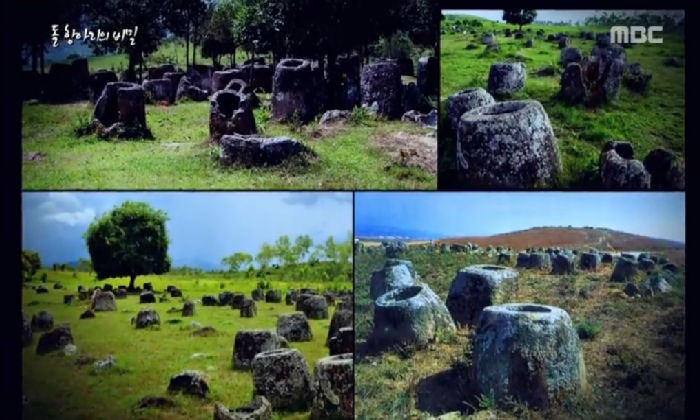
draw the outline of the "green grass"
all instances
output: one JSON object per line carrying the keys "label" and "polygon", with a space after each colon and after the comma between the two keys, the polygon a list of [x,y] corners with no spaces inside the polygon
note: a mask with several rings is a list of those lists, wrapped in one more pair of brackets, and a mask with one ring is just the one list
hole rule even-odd
{"label": "green grass", "polygon": [[[207,307],[197,304],[195,317],[181,317],[180,313],[166,313],[171,307],[182,308],[182,298],[171,298],[169,302],[139,305],[137,295],[117,300],[117,312],[97,312],[95,319],[79,320],[79,315],[87,308],[87,301],[77,301],[77,285],[91,287],[102,284],[86,273],[78,273],[77,278],[72,278],[72,273],[48,271],[48,294],[38,294],[30,288],[23,288],[23,308],[29,316],[41,310],[48,310],[54,315],[55,325],[69,322],[78,352],[100,359],[113,354],[120,369],[91,374],[91,366],[76,367],[74,363],[77,356],[64,356],[60,351],[37,357],[35,350],[40,334],[34,333],[34,344],[23,349],[23,391],[30,403],[23,406],[24,418],[61,419],[89,418],[100,419],[132,418],[211,419],[215,401],[231,407],[246,405],[252,397],[253,388],[251,371],[233,370],[231,366],[234,335],[241,329],[276,329],[276,316],[294,311],[293,307],[280,304],[257,302],[258,315],[254,318],[240,318],[239,311],[224,307]],[[206,274],[201,276],[166,275],[137,277],[136,283],[151,282],[156,290],[164,290],[170,283],[182,289],[184,298],[199,299],[205,294],[217,294],[224,290],[244,292],[249,298],[259,279],[236,278],[232,279],[219,275]],[[168,378],[185,369],[201,370],[208,379],[210,394],[206,401],[178,394],[173,397],[179,406],[172,409],[135,409],[137,402],[146,395],[167,395]],[[333,309],[329,308],[329,320],[309,320],[314,338],[311,342],[290,343],[290,347],[300,349],[312,373],[316,360],[329,355],[325,342]],[[284,292],[290,288],[311,287],[321,291],[327,289],[351,289],[348,282],[287,282],[275,277],[268,277],[272,287]],[[162,323],[159,329],[134,329],[129,319],[144,307],[154,308],[159,314]],[[192,321],[214,327],[218,335],[206,337],[193,337],[189,326]],[[275,418],[308,419],[307,412],[275,413]],[[71,306],[63,304],[63,294],[76,294],[76,299]],[[113,286],[128,285],[128,278],[106,280]],[[64,290],[52,289],[54,281],[61,281]],[[207,353],[209,358],[192,358],[193,353]],[[167,324],[169,319],[183,319],[181,324]],[[42,284],[32,280],[27,286]]]}
{"label": "green grass", "polygon": [[[685,269],[676,275],[662,274],[674,286],[672,292],[650,298],[630,299],[623,292],[625,284],[609,283],[612,267],[606,263],[598,272],[579,272],[573,275],[555,276],[546,271],[518,269],[519,279],[507,292],[511,302],[531,302],[559,307],[567,311],[579,329],[595,338],[580,340],[585,361],[588,390],[578,397],[544,411],[537,411],[517,402],[507,403],[498,408],[500,418],[680,418],[684,417],[685,373]],[[494,403],[489,397],[477,394],[469,378],[474,328],[458,329],[454,336],[438,333],[436,342],[406,358],[392,351],[365,357],[355,363],[356,387],[356,418],[424,418],[454,411],[467,412],[494,409]],[[418,275],[444,302],[457,270],[473,264],[496,264],[497,256],[469,253],[440,253],[420,250],[410,247],[400,258],[412,261]],[[372,329],[373,303],[369,296],[369,285],[372,272],[381,268],[385,260],[383,253],[366,245],[364,251],[355,256],[355,326],[358,340],[367,339]],[[676,255],[674,262],[684,268],[684,256]]]}
{"label": "green grass", "polygon": [[[345,189],[436,189],[436,176],[424,170],[392,163],[391,158],[373,144],[371,138],[395,132],[422,133],[427,131],[415,124],[396,121],[370,121],[363,124],[351,124],[327,132],[317,129],[317,122],[312,122],[299,132],[292,131],[289,126],[271,122],[266,111],[259,109],[255,111],[258,127],[266,136],[285,135],[301,140],[319,155],[306,166],[283,165],[275,168],[222,168],[212,157],[214,150],[209,143],[209,102],[186,102],[171,106],[146,105],[146,121],[154,136],[154,140],[111,141],[101,140],[95,135],[77,137],[75,129],[91,119],[92,107],[88,102],[54,105],[25,102],[23,109],[23,152],[39,151],[45,156],[44,160],[23,162],[23,189],[43,189],[59,190],[72,189]],[[171,147],[170,143],[179,143],[178,147]]]}
{"label": "green grass", "polygon": [[[560,74],[563,69],[558,63],[560,52],[557,42],[549,42],[535,36],[537,29],[543,29],[547,35],[566,31],[571,37],[571,47],[579,47],[584,55],[590,55],[596,41],[585,41],[579,36],[580,31],[606,32],[606,27],[588,27],[528,25],[522,29],[531,28],[532,32],[525,32],[525,38],[518,40],[503,35],[503,28],[515,29],[512,25],[486,22],[483,28],[477,28],[478,35],[446,34],[441,36],[441,107],[444,111],[447,97],[460,90],[471,87],[482,87],[486,89],[489,70],[492,63],[502,61],[513,61],[516,54],[522,55],[528,73],[525,88],[515,95],[513,99],[535,99],[541,102],[550,118],[562,157],[563,171],[557,184],[563,188],[595,188],[597,166],[600,150],[608,139],[629,141],[633,144],[636,158],[642,159],[652,150],[659,147],[667,148],[684,158],[685,131],[685,69],[664,66],[664,61],[673,55],[685,59],[685,42],[679,35],[664,33],[664,44],[642,44],[626,50],[628,62],[639,62],[644,70],[653,72],[650,91],[643,95],[632,92],[623,85],[617,101],[596,109],[588,109],[582,105],[574,106],[565,104],[555,97],[559,90]],[[454,139],[442,134],[439,147],[441,167],[446,167],[454,162]],[[481,33],[498,29],[497,41],[501,48],[501,52],[484,54],[485,46],[481,42]],[[552,77],[538,77],[533,73],[547,65],[554,65],[560,73]],[[524,48],[524,42],[530,37],[534,38],[534,48]],[[464,49],[469,44],[479,45],[477,49]]]}

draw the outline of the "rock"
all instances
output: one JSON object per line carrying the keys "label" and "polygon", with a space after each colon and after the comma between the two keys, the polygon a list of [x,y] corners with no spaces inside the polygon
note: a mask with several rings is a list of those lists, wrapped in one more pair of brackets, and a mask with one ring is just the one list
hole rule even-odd
{"label": "rock", "polygon": [[601,263],[601,258],[600,254],[596,253],[582,253],[580,256],[580,268],[583,270],[597,271]]}
{"label": "rock", "polygon": [[347,353],[345,354],[325,357],[318,360],[315,365],[314,376],[315,393],[310,418],[315,419],[354,419],[354,389],[353,354]]}
{"label": "rock", "polygon": [[674,57],[670,57],[664,61],[664,65],[671,67],[675,67],[679,68],[683,66],[681,59],[677,57],[673,56]]}
{"label": "rock", "polygon": [[53,288],[54,290],[58,290],[63,289],[63,287],[61,283],[57,282],[58,283],[54,283]]}
{"label": "rock", "polygon": [[33,330],[29,318],[23,310],[22,312],[22,347],[26,347],[32,344],[33,340]]}
{"label": "rock", "polygon": [[265,298],[265,302],[270,303],[280,303],[282,299],[280,290],[271,290],[273,289],[266,291]]}
{"label": "rock", "polygon": [[533,48],[534,46],[534,39],[530,38],[524,44],[525,48]]}
{"label": "rock", "polygon": [[457,157],[460,174],[464,185],[477,187],[527,189],[537,186],[545,186],[554,181],[561,169],[561,163],[557,143],[548,116],[540,103],[533,100],[503,102],[473,109],[463,114],[460,120],[457,137]]}
{"label": "rock", "polygon": [[586,96],[586,90],[583,83],[583,75],[581,65],[577,62],[572,62],[567,65],[565,70],[562,74],[560,82],[560,96],[566,101],[573,103],[579,103],[585,100]]}
{"label": "rock", "polygon": [[[217,333],[216,329],[210,326],[205,326],[203,327],[198,323],[193,322],[191,325],[193,328],[197,328],[192,333],[193,336],[204,337],[216,336],[218,334]],[[195,327],[195,325],[200,325],[200,327]]]}
{"label": "rock", "polygon": [[280,61],[277,65],[273,79],[271,107],[273,120],[280,122],[289,122],[296,119],[301,122],[307,122],[312,120],[321,108],[319,89],[310,61],[303,59],[288,58]]}
{"label": "rock", "polygon": [[526,80],[526,76],[525,65],[519,61],[512,63],[495,63],[491,65],[488,78],[488,92],[495,96],[500,97],[509,96],[524,88]]}
{"label": "rock", "polygon": [[685,169],[684,165],[674,153],[665,149],[658,148],[651,151],[645,158],[643,163],[651,178],[650,184],[652,189],[659,190],[685,190]]}
{"label": "rock", "polygon": [[676,273],[680,270],[679,269],[675,264],[671,263],[666,263],[668,264],[663,265],[662,269],[668,271],[672,273]]}
{"label": "rock", "polygon": [[285,295],[285,304],[288,305],[294,305],[295,303],[295,293],[291,292],[293,291],[287,291]]}
{"label": "rock", "polygon": [[239,330],[236,334],[234,341],[232,364],[234,369],[250,369],[253,358],[259,353],[270,350],[275,350],[286,346],[286,340],[273,331],[259,330]]}
{"label": "rock", "polygon": [[644,93],[648,91],[652,77],[652,72],[643,72],[639,63],[631,63],[626,66],[623,76],[623,81],[628,88],[633,91],[639,93]]}
{"label": "rock", "polygon": [[340,328],[349,327],[353,327],[353,311],[349,310],[344,310],[338,309],[334,312],[330,325],[326,341],[326,345],[327,347],[332,337],[336,336],[339,332]]}
{"label": "rock", "polygon": [[402,84],[399,66],[395,62],[387,61],[379,61],[365,66],[362,70],[360,82],[361,96],[361,101],[363,105],[370,106],[376,102],[378,113],[390,119],[396,119],[400,117],[402,113],[401,105],[402,91]]}
{"label": "rock", "polygon": [[195,306],[194,302],[188,300],[184,302],[182,312],[182,316],[194,316],[195,314]]}
{"label": "rock", "polygon": [[218,306],[219,303],[217,298],[215,296],[209,295],[204,295],[202,298],[202,305],[205,306]]}
{"label": "rock", "polygon": [[182,292],[180,289],[174,288],[170,290],[170,297],[174,298],[177,297],[183,297]]}
{"label": "rock", "polygon": [[610,281],[615,282],[625,282],[632,281],[635,276],[636,276],[638,263],[635,261],[627,258],[621,257],[617,261],[610,279]]}
{"label": "rock", "polygon": [[253,300],[255,301],[259,301],[264,300],[264,292],[262,289],[258,288],[254,290],[253,290],[251,295]]}
{"label": "rock", "polygon": [[623,190],[630,190],[649,189],[651,184],[651,177],[641,162],[634,159],[633,149],[629,142],[612,141],[608,141],[602,149],[599,163],[601,180],[604,188],[608,189]]}
{"label": "rock", "polygon": [[32,316],[31,327],[34,332],[41,331],[46,331],[51,330],[54,326],[54,318],[52,314],[47,311],[43,310]]}
{"label": "rock", "polygon": [[416,284],[415,275],[412,264],[408,261],[390,258],[385,261],[384,267],[380,270],[373,272],[370,282],[370,298],[375,299],[387,292],[394,290],[398,288],[411,286]]}
{"label": "rock", "polygon": [[194,101],[206,101],[208,97],[207,91],[193,84],[189,77],[185,76],[180,79],[178,86],[177,84],[176,98],[178,101],[184,99],[188,99]]}
{"label": "rock", "polygon": [[96,311],[117,311],[116,302],[116,298],[114,294],[110,291],[104,291],[96,290],[91,300],[90,308]]}
{"label": "rock", "polygon": [[209,126],[210,132],[210,137],[213,142],[219,142],[222,136],[230,134],[242,134],[247,135],[257,133],[257,130],[251,104],[248,96],[239,93],[231,90],[219,90],[211,97]]}
{"label": "rock", "polygon": [[495,34],[489,33],[485,33],[482,37],[482,43],[487,45],[492,44],[496,42],[496,38]]}
{"label": "rock", "polygon": [[93,310],[89,309],[86,310],[80,315],[80,319],[86,319],[95,318],[95,314]]}
{"label": "rock", "polygon": [[74,344],[68,344],[63,347],[63,352],[64,356],[68,356],[69,357],[74,355],[77,353],[78,349]]}
{"label": "rock", "polygon": [[232,306],[233,301],[234,293],[229,291],[225,291],[218,294],[218,305],[221,306]]}
{"label": "rock", "polygon": [[175,95],[173,91],[174,89],[171,80],[165,79],[148,79],[143,82],[143,89],[149,102],[165,102],[169,104],[172,103],[172,99]]}
{"label": "rock", "polygon": [[149,309],[140,310],[137,315],[135,320],[135,324],[136,328],[145,328],[152,325],[160,325],[160,319],[158,314],[155,310]]}
{"label": "rock", "polygon": [[486,46],[485,50],[489,52],[497,53],[501,51],[500,45],[494,42],[487,45]]}
{"label": "rock", "polygon": [[388,258],[396,258],[408,249],[406,243],[402,241],[388,241],[384,240],[386,241],[382,241],[382,247],[384,248],[385,256]]}
{"label": "rock", "polygon": [[414,110],[420,113],[429,113],[433,108],[430,102],[414,82],[403,84],[402,107],[401,105],[402,110],[407,111]]}
{"label": "rock", "polygon": [[169,100],[170,104],[175,103],[178,89],[181,79],[185,76],[185,72],[175,71],[173,72],[165,72],[162,77],[164,79],[170,81],[170,92],[171,94]]}
{"label": "rock", "polygon": [[145,290],[139,294],[139,303],[143,304],[146,303],[155,303],[156,301],[155,295],[151,291]]}
{"label": "rock", "polygon": [[327,305],[330,306],[334,306],[336,303],[336,297],[334,293],[329,291],[327,291],[323,293],[323,296],[326,300]]}
{"label": "rock", "polygon": [[566,68],[569,63],[577,63],[581,62],[583,57],[580,48],[567,48],[569,47],[562,49],[560,56],[559,62],[562,66]]}
{"label": "rock", "polygon": [[553,65],[548,65],[538,69],[535,73],[535,75],[541,77],[553,76],[556,75],[556,70]]}
{"label": "rock", "polygon": [[35,288],[37,294],[44,294],[49,292],[48,287],[47,289],[44,285],[40,285]]}
{"label": "rock", "polygon": [[234,293],[231,301],[231,305],[232,309],[241,309],[245,300],[246,299],[244,294],[242,293]]}
{"label": "rock", "polygon": [[514,39],[523,39],[524,35],[523,32],[519,31],[516,31],[514,34]]}
{"label": "rock", "polygon": [[272,420],[272,407],[269,401],[263,396],[255,396],[252,401],[248,405],[230,410],[221,403],[216,403],[214,411],[214,420]]}
{"label": "rock", "polygon": [[116,360],[113,355],[109,355],[107,358],[100,360],[95,361],[93,364],[93,369],[98,372],[101,371],[107,370],[113,368],[116,364]]}
{"label": "rock", "polygon": [[346,110],[327,110],[322,116],[319,122],[319,125],[330,125],[342,122],[347,122],[351,115],[351,112]]}
{"label": "rock", "polygon": [[638,267],[639,269],[647,272],[652,271],[655,267],[656,265],[653,260],[652,260],[648,258],[642,258],[638,260]]}
{"label": "rock", "polygon": [[211,79],[211,92],[214,93],[224,89],[229,84],[231,80],[236,79],[244,79],[243,71],[237,68],[225,70],[217,71],[213,71]]}
{"label": "rock", "polygon": [[374,328],[370,338],[371,346],[377,350],[395,346],[412,346],[418,349],[424,348],[435,339],[438,330],[454,331],[455,327],[447,307],[440,299],[427,285],[419,284],[394,290],[384,294],[375,300],[374,317]]}
{"label": "rock", "polygon": [[558,40],[558,45],[560,49],[565,49],[569,47],[570,43],[570,38],[567,36],[560,36]]}
{"label": "rock", "polygon": [[36,354],[41,355],[64,348],[67,344],[73,344],[73,337],[70,328],[67,324],[59,326],[52,330],[41,335],[36,349]]}
{"label": "rock", "polygon": [[593,57],[602,58],[619,61],[623,66],[626,62],[626,53],[624,49],[621,45],[614,44],[607,47],[596,46],[592,49],[591,56]]}
{"label": "rock", "polygon": [[257,307],[255,301],[251,299],[245,298],[240,308],[240,317],[246,317],[251,318],[257,316]]}
{"label": "rock", "polygon": [[194,370],[186,370],[170,378],[168,389],[169,392],[174,393],[180,392],[186,394],[202,398],[206,397],[209,392],[209,387],[202,373]]}
{"label": "rock", "polygon": [[311,329],[307,318],[305,314],[301,312],[295,312],[297,313],[283,314],[278,317],[277,326],[277,334],[285,338],[287,341],[292,342],[311,341],[313,337]]}
{"label": "rock", "polygon": [[286,137],[265,138],[256,136],[247,136],[235,134],[233,135],[226,135],[221,138],[220,143],[221,150],[219,156],[221,164],[228,165],[236,163],[242,164],[248,166],[259,166],[278,165],[292,158],[297,157],[315,156],[314,152],[299,141]]}
{"label": "rock", "polygon": [[534,252],[530,253],[529,260],[529,268],[534,269],[547,269],[551,266],[551,261],[548,253],[540,252]]}
{"label": "rock", "polygon": [[593,56],[582,60],[582,71],[583,81],[586,88],[586,97],[584,101],[588,106],[595,106],[613,101],[618,97],[619,89],[622,79],[624,64],[622,60],[614,59],[607,56]]}
{"label": "rock", "polygon": [[63,300],[64,304],[71,305],[73,301],[75,296],[73,294],[63,295]]}
{"label": "rock", "polygon": [[240,67],[242,75],[242,79],[246,81],[252,90],[259,90],[265,92],[272,92],[273,76],[273,70],[271,66],[264,63],[257,62],[255,63],[247,63]]}
{"label": "rock", "polygon": [[312,379],[305,361],[300,351],[296,349],[279,349],[259,353],[253,358],[252,365],[254,395],[261,395],[268,399],[274,410],[295,411],[307,410],[311,404],[310,397],[313,391]]}
{"label": "rock", "polygon": [[639,294],[639,290],[634,283],[627,283],[624,289],[624,292],[627,296],[632,297],[636,296]]}
{"label": "rock", "polygon": [[165,72],[175,72],[176,70],[175,66],[171,64],[162,64],[155,67],[149,68],[147,78],[150,79],[163,79]]}
{"label": "rock", "polygon": [[472,375],[477,393],[493,396],[497,403],[503,403],[510,397],[533,408],[545,409],[561,398],[574,397],[587,388],[584,360],[578,336],[569,316],[564,310],[555,307],[523,303],[511,303],[503,305],[485,307],[482,312],[472,346]]}
{"label": "rock", "polygon": [[401,118],[402,121],[418,123],[430,128],[437,129],[437,110],[433,109],[427,114],[422,114],[414,110],[409,111],[403,114]]}
{"label": "rock", "polygon": [[117,77],[115,73],[111,71],[101,69],[91,75],[90,74],[89,83],[89,97],[91,102],[95,103],[101,95],[107,83],[113,82],[117,82]]}
{"label": "rock", "polygon": [[488,265],[473,265],[459,270],[450,287],[446,301],[446,305],[455,324],[460,326],[467,325],[475,325],[484,307],[504,302],[506,295],[503,290],[507,283],[516,281],[518,277],[518,271],[507,267]]}
{"label": "rock", "polygon": [[575,270],[574,265],[574,260],[573,255],[563,254],[565,253],[560,253],[555,256],[552,260],[552,269],[551,274],[555,275],[559,275],[574,274]]}
{"label": "rock", "polygon": [[643,296],[652,296],[655,294],[663,293],[667,293],[672,290],[672,286],[660,275],[656,274],[651,277],[644,282],[641,286],[641,292]]}
{"label": "rock", "polygon": [[325,298],[326,297],[315,295],[304,300],[301,308],[304,313],[308,319],[328,319],[328,305]]}
{"label": "rock", "polygon": [[417,86],[424,95],[429,96],[434,96],[438,95],[439,88],[438,71],[439,65],[437,57],[421,57],[418,62],[417,81]]}
{"label": "rock", "polygon": [[471,88],[460,91],[448,97],[447,102],[447,112],[453,133],[456,133],[458,128],[460,117],[466,112],[478,107],[495,104],[494,98],[485,90],[479,87],[480,88]]}
{"label": "rock", "polygon": [[330,339],[328,343],[329,351],[330,355],[334,355],[348,353],[354,353],[354,347],[355,341],[354,330],[352,326],[348,327],[344,327],[339,329],[337,334]]}
{"label": "rock", "polygon": [[497,261],[497,264],[500,265],[510,264],[511,262],[511,254],[509,253],[499,253]]}
{"label": "rock", "polygon": [[603,253],[601,256],[601,263],[611,264],[613,261],[613,255],[609,253]]}
{"label": "rock", "polygon": [[137,408],[172,408],[177,406],[176,402],[172,399],[167,397],[159,396],[146,396],[141,399],[137,404]]}

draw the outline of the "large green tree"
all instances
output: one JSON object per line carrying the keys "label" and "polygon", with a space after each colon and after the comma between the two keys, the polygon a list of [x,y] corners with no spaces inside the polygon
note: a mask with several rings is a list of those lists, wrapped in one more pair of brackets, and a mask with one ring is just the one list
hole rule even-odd
{"label": "large green tree", "polygon": [[268,268],[270,264],[275,257],[275,252],[274,247],[266,243],[262,244],[261,249],[258,253],[255,258],[256,261],[260,266],[263,271]]}
{"label": "large green tree", "polygon": [[38,252],[30,250],[22,250],[21,257],[21,262],[22,276],[25,281],[30,280],[33,276],[41,267],[41,261]]}
{"label": "large green tree", "polygon": [[503,20],[510,24],[519,25],[519,30],[522,30],[522,26],[532,23],[535,19],[537,15],[536,10],[518,9],[508,9],[503,11]]}
{"label": "large green tree", "polygon": [[[196,35],[194,29],[203,25],[206,21],[209,4],[203,0],[164,0],[163,7],[164,22],[167,29],[177,36],[184,39],[186,48],[185,57],[185,66],[188,66],[190,61],[189,47],[191,38]],[[193,53],[197,51],[193,47]]]}
{"label": "large green tree", "polygon": [[237,45],[237,41],[235,31],[235,24],[237,20],[237,4],[235,0],[222,0],[219,4],[214,7],[211,13],[211,16],[204,28],[204,34],[202,42],[202,53],[203,57],[211,57],[214,66],[219,66],[219,57],[228,53],[231,57],[231,65],[235,67],[235,53]]}
{"label": "large green tree", "polygon": [[234,254],[224,257],[221,262],[229,267],[229,272],[235,273],[244,270],[253,263],[253,256],[247,253],[239,252],[234,253]]}
{"label": "large green tree", "polygon": [[84,236],[86,240],[88,249],[97,278],[102,279],[126,276],[130,277],[129,289],[133,290],[136,276],[151,274],[162,274],[169,271],[171,262],[167,252],[169,241],[166,225],[168,218],[164,211],[153,209],[148,203],[126,201],[120,206],[115,208],[90,224]]}

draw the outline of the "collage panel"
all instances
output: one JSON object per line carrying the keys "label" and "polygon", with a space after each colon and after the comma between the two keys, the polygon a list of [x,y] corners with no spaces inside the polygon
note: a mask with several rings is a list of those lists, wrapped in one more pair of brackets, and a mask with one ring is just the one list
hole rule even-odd
{"label": "collage panel", "polygon": [[440,29],[440,61],[441,73],[438,189],[445,190],[522,190],[538,189],[573,190],[685,190],[685,10],[475,10],[443,8]]}
{"label": "collage panel", "polygon": [[23,192],[21,390],[23,419],[80,418],[258,419],[353,418],[353,372],[352,193],[236,193],[87,192]]}
{"label": "collage panel", "polygon": [[685,281],[685,193],[507,192],[361,193],[355,194],[355,323],[357,332],[355,372],[356,419],[391,418],[504,418],[685,418]]}
{"label": "collage panel", "polygon": [[96,1],[95,0],[56,2],[50,7],[25,7],[26,21],[33,23],[22,39],[22,177],[25,190],[373,190],[433,190],[437,189],[438,49],[439,4],[437,0],[342,1],[328,0],[287,0],[279,3],[254,0],[145,0],[135,7],[132,0]]}

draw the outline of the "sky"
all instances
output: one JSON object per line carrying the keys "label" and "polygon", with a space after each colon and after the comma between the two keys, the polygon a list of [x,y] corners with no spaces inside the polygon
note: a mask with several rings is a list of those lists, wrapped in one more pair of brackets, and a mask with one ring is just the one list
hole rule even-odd
{"label": "sky", "polygon": [[128,192],[37,192],[23,194],[23,248],[38,251],[43,265],[48,266],[54,263],[63,263],[89,257],[83,235],[92,221],[127,200],[148,202],[153,208],[165,211],[169,217],[166,227],[171,241],[168,251],[174,267],[185,265],[207,269],[224,267],[220,265],[221,258],[236,252],[257,253],[263,242],[273,243],[278,237],[287,234],[293,240],[296,236],[304,234],[311,236],[315,244],[323,243],[331,235],[338,241],[346,240],[352,229],[352,193],[260,192],[178,192],[170,193]]}
{"label": "sky", "polygon": [[[654,13],[661,12],[666,13],[670,11],[638,10],[640,11],[621,10],[537,10],[537,16],[536,21],[568,22],[570,20],[574,23],[579,22],[583,23],[587,17],[606,12],[609,14],[613,12],[617,14],[636,12],[643,12]],[[446,9],[441,11],[444,14],[466,14],[480,17],[495,21],[502,22],[502,18],[503,10],[458,10]],[[674,10],[673,13],[679,16],[684,16],[684,10]]]}
{"label": "sky", "polygon": [[355,193],[355,230],[357,236],[375,236],[379,233],[388,236],[404,236],[428,239],[461,236],[485,236],[544,226],[604,227],[624,232],[657,238],[685,242],[685,195],[681,193],[566,193],[550,192],[502,193]]}

